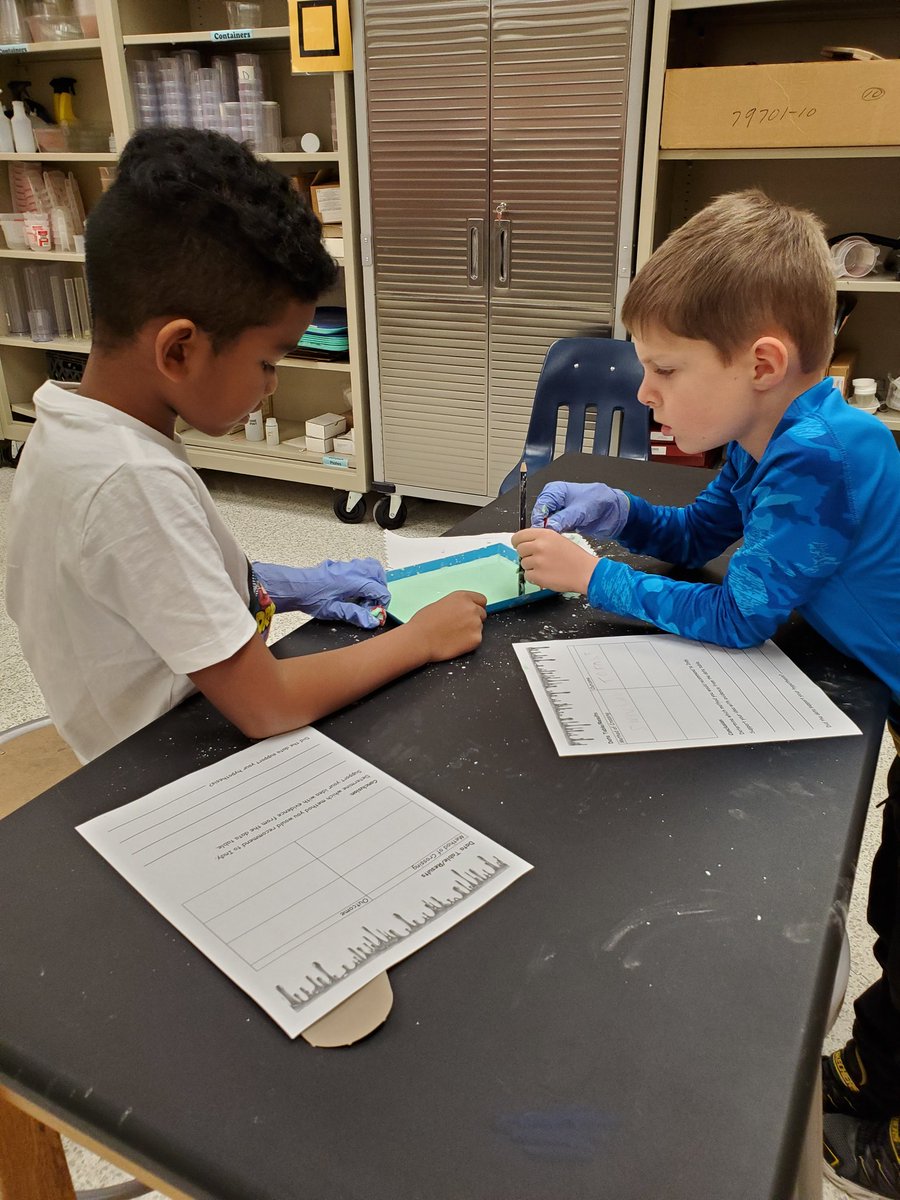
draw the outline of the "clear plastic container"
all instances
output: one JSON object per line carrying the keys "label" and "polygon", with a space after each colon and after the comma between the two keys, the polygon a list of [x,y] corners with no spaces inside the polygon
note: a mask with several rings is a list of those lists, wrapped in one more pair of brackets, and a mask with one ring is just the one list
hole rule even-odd
{"label": "clear plastic container", "polygon": [[68,127],[61,125],[50,125],[45,127],[34,127],[33,134],[38,150],[42,152],[63,152],[69,149]]}
{"label": "clear plastic container", "polygon": [[81,24],[70,7],[59,0],[46,0],[46,2],[31,4],[26,20],[30,30],[32,40],[36,42],[79,39],[83,36]]}
{"label": "clear plastic container", "polygon": [[234,102],[238,100],[237,81],[237,74],[235,60],[233,55],[214,55],[211,60],[211,65],[217,72],[219,76],[221,93],[223,102]]}
{"label": "clear plastic container", "polygon": [[99,153],[106,152],[110,146],[110,126],[100,122],[82,121],[68,127],[67,133],[69,150],[82,153]]}
{"label": "clear plastic container", "polygon": [[0,213],[0,226],[8,249],[28,249],[28,244],[24,228],[25,217],[22,213]]}
{"label": "clear plastic container", "polygon": [[39,309],[29,309],[27,314],[31,339],[36,342],[43,342],[52,341],[55,335],[53,320],[49,309],[43,308]]}
{"label": "clear plastic container", "polygon": [[189,125],[189,101],[181,64],[175,56],[159,58],[156,62],[159,105],[159,122],[166,126],[183,127]]}
{"label": "clear plastic container", "polygon": [[220,105],[220,122],[218,127],[221,132],[231,137],[236,141],[240,142],[243,137],[240,102],[236,101],[224,102]]}
{"label": "clear plastic container", "polygon": [[13,336],[27,336],[29,331],[22,287],[18,271],[12,264],[0,265],[0,295],[8,333]]}
{"label": "clear plastic container", "polygon": [[95,39],[99,37],[98,19],[96,13],[96,0],[75,0],[75,10],[81,26],[82,36],[87,39]]}
{"label": "clear plastic container", "polygon": [[0,0],[0,44],[7,45],[16,45],[26,43],[28,37],[20,8],[16,0]]}
{"label": "clear plastic container", "polygon": [[29,329],[32,340],[41,342],[52,340],[55,334],[55,328],[52,315],[52,301],[50,289],[50,274],[44,266],[27,266],[23,270],[28,307],[27,314]]}
{"label": "clear plastic container", "polygon": [[157,65],[156,60],[134,60],[131,65],[130,72],[132,93],[134,102],[136,125],[140,128],[155,127],[161,123]]}
{"label": "clear plastic container", "polygon": [[236,53],[235,58],[237,70],[238,92],[241,114],[242,140],[248,143],[252,150],[259,150],[263,135],[262,118],[263,87],[259,55],[247,53]]}
{"label": "clear plastic container", "polygon": [[220,129],[222,98],[220,76],[214,67],[196,69],[191,75],[190,88],[191,111],[194,127],[200,129]]}
{"label": "clear plastic container", "polygon": [[28,247],[34,251],[45,251],[52,250],[53,246],[50,218],[48,213],[29,213],[24,214],[24,230]]}
{"label": "clear plastic container", "polygon": [[877,384],[875,378],[861,377],[852,380],[853,391],[851,402],[854,406],[868,412],[875,412],[879,406],[877,395]]}
{"label": "clear plastic container", "polygon": [[862,278],[875,270],[880,251],[862,235],[854,234],[843,239],[831,247],[833,275],[837,278]]}
{"label": "clear plastic container", "polygon": [[282,144],[280,106],[277,101],[262,101],[261,106],[261,128],[262,128],[259,151],[263,153],[277,153],[281,151]]}
{"label": "clear plastic container", "polygon": [[244,0],[226,0],[225,4],[227,21],[230,29],[258,28],[261,20],[261,4]]}

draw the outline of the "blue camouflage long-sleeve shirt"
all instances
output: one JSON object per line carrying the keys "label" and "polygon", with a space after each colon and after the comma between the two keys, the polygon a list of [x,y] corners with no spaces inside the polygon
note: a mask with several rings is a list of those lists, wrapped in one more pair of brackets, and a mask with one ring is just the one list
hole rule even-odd
{"label": "blue camouflage long-sleeve shirt", "polygon": [[795,610],[835,646],[864,663],[890,686],[894,699],[900,697],[900,455],[889,430],[874,417],[849,406],[827,379],[796,398],[785,413],[758,463],[736,443],[730,443],[722,471],[692,504],[682,508],[653,505],[631,494],[629,515],[618,541],[630,551],[686,567],[702,566],[742,537],[721,584],[692,583],[641,572],[624,563],[602,558],[593,573],[587,595],[593,607],[642,619],[681,636],[733,647],[760,644]]}

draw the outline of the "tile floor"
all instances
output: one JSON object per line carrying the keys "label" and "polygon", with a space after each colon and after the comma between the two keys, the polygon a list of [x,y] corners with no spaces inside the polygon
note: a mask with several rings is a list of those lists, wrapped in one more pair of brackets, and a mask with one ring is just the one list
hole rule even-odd
{"label": "tile floor", "polygon": [[[370,518],[360,525],[343,525],[332,515],[330,490],[208,471],[204,477],[217,503],[242,544],[253,559],[311,565],[325,557],[340,558],[371,556],[383,559],[383,533]],[[15,630],[0,603],[0,730],[45,714],[42,697],[20,653]],[[878,844],[880,813],[873,804],[870,808],[849,922],[853,962],[848,998],[862,990],[874,975],[870,933],[865,921],[865,893],[871,856]],[[409,515],[405,531],[413,536],[437,535],[472,511],[462,506],[413,499],[408,501]],[[99,1187],[122,1179],[122,1173],[80,1147],[66,1143],[74,1181],[77,1188]],[[6,509],[14,475],[13,468],[0,467],[0,558],[5,563]],[[848,1035],[853,1013],[849,998],[827,1042],[828,1048],[842,1044]],[[894,753],[887,737],[883,746],[873,796],[876,801],[883,796],[886,772]],[[284,617],[276,627],[276,637],[289,632],[302,618]],[[824,1200],[835,1200],[843,1194],[825,1185]],[[152,1193],[149,1200],[166,1200],[158,1193]]]}

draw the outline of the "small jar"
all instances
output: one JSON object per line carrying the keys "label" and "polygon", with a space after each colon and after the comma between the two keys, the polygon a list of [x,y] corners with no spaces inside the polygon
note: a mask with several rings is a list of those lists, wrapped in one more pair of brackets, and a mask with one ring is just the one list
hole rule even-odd
{"label": "small jar", "polygon": [[273,446],[277,446],[280,441],[278,423],[276,417],[272,416],[265,419],[265,440],[268,445]]}
{"label": "small jar", "polygon": [[852,379],[853,392],[851,403],[864,411],[875,412],[879,405],[876,393],[877,389],[876,380],[873,378],[864,377]]}
{"label": "small jar", "polygon": [[264,434],[263,419],[260,411],[258,410],[249,414],[245,427],[245,436],[248,441],[264,441]]}

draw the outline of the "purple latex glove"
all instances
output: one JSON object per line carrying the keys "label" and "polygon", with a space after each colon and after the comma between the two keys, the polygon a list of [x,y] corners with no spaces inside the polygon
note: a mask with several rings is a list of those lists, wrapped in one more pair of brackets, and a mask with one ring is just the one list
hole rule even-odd
{"label": "purple latex glove", "polygon": [[368,629],[376,628],[383,623],[383,615],[372,610],[386,605],[391,601],[383,567],[376,559],[366,558],[347,561],[327,560],[312,568],[296,568],[283,565],[253,562],[253,568],[279,612],[300,610],[320,619],[340,620]]}
{"label": "purple latex glove", "polygon": [[628,516],[630,504],[627,494],[602,483],[586,484],[555,482],[546,486],[539,495],[532,511],[532,527],[546,526],[560,532],[575,530],[583,534],[600,538],[615,538],[622,531]]}

